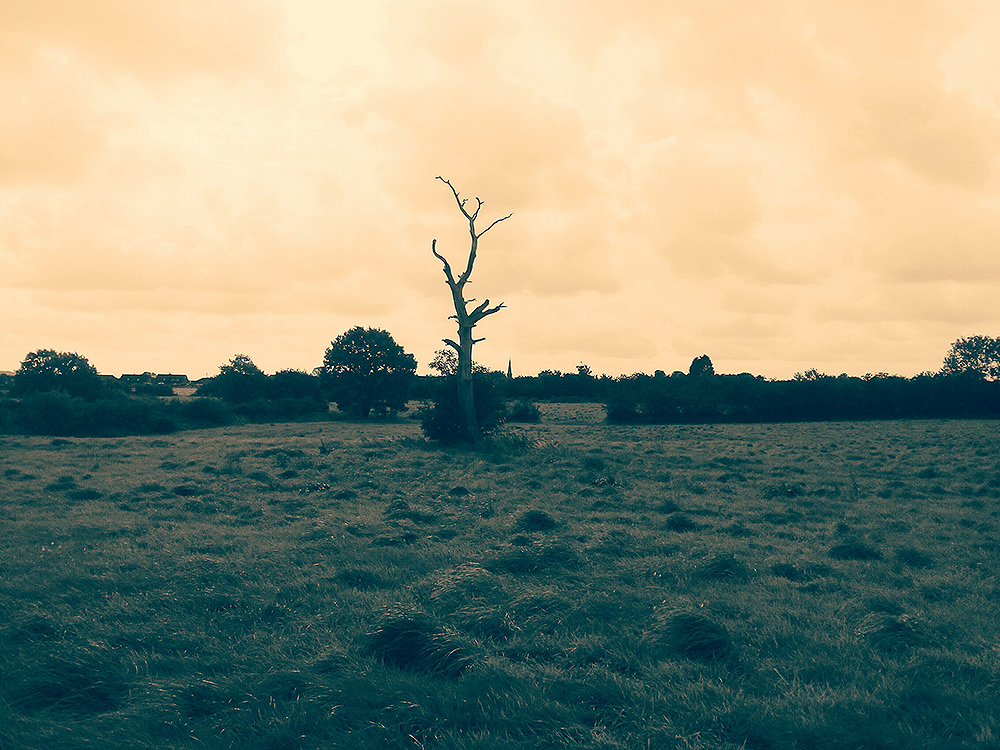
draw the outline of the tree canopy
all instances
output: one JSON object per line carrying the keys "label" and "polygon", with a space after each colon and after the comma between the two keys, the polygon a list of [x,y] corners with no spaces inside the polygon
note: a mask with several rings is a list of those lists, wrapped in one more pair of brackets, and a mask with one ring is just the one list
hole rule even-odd
{"label": "tree canopy", "polygon": [[992,380],[1000,379],[1000,337],[993,337],[982,335],[976,335],[961,338],[953,342],[944,360],[941,373],[946,375],[957,374],[972,374]]}
{"label": "tree canopy", "polygon": [[689,376],[708,376],[715,375],[714,365],[708,355],[705,354],[698,357],[694,358],[689,368]]}
{"label": "tree canopy", "polygon": [[95,398],[101,395],[104,389],[98,371],[85,357],[74,352],[60,352],[50,349],[41,349],[29,353],[22,362],[14,377],[14,389],[17,394],[23,395],[53,391],[61,391],[70,396],[84,398]]}
{"label": "tree canopy", "polygon": [[336,402],[339,409],[355,417],[366,418],[373,412],[384,414],[405,408],[408,391],[416,370],[416,359],[395,341],[389,332],[381,329],[356,326],[337,337],[325,353],[323,365],[319,370],[322,383],[331,401]]}
{"label": "tree canopy", "polygon": [[199,390],[199,394],[217,397],[235,403],[246,403],[264,397],[267,384],[267,376],[252,360],[247,354],[236,354],[228,363],[220,366],[220,373]]}

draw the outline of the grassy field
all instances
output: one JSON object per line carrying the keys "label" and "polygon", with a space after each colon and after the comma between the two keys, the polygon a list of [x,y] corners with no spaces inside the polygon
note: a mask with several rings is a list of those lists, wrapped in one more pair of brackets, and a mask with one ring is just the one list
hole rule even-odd
{"label": "grassy field", "polygon": [[1000,424],[950,421],[625,428],[600,424],[596,408],[546,406],[542,424],[516,429],[493,449],[473,455],[425,443],[415,423],[254,425],[147,438],[74,440],[0,436],[0,749],[45,748],[1000,748]]}

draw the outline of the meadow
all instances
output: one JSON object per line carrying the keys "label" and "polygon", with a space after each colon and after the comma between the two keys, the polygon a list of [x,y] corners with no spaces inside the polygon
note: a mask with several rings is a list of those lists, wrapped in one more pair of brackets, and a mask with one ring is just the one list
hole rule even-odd
{"label": "meadow", "polygon": [[1000,747],[1000,424],[989,421],[913,421],[691,426],[610,426],[596,406],[547,406],[539,425],[514,427],[478,453],[438,447],[424,440],[416,422],[326,422],[228,427],[141,438],[77,439],[0,435],[0,749],[159,748],[993,748]]}

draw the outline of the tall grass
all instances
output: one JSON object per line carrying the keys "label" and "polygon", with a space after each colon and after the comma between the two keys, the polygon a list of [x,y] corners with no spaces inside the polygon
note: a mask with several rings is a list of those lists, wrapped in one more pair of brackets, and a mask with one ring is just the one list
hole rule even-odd
{"label": "tall grass", "polygon": [[659,748],[992,748],[1000,742],[1000,560],[999,556],[1000,438],[992,422],[947,421],[688,427],[613,427],[554,417],[548,404],[545,419],[479,453],[437,448],[423,440],[415,423],[329,423],[231,427],[144,438],[79,439],[0,436],[0,748]]}

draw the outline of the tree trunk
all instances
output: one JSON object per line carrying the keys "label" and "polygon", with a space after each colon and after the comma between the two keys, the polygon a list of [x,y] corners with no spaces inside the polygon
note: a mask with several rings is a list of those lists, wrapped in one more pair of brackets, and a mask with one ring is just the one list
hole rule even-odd
{"label": "tree trunk", "polygon": [[458,399],[460,423],[463,442],[471,445],[475,443],[478,435],[478,429],[475,406],[472,366],[473,362],[472,353],[473,342],[472,327],[462,326],[459,331],[459,364],[457,376]]}

